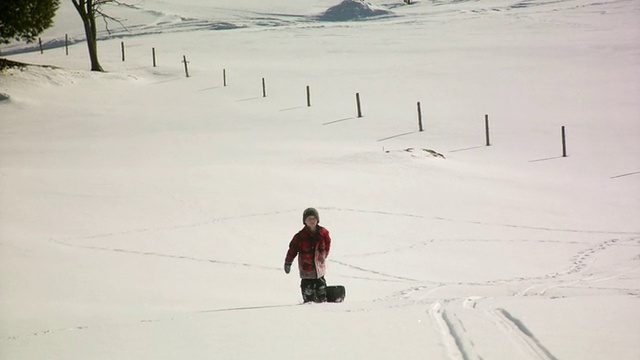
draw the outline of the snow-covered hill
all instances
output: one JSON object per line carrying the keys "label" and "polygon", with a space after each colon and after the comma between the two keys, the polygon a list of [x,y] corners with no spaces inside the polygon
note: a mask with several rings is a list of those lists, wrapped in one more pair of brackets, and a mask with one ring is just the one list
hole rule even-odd
{"label": "snow-covered hill", "polygon": [[[240,359],[302,357],[309,359],[638,359],[640,331],[640,161],[639,4],[635,1],[419,1],[409,5],[401,1],[203,1],[148,0],[106,8],[128,27],[101,33],[99,51],[106,73],[90,73],[81,24],[70,2],[63,2],[54,27],[41,35],[47,47],[43,55],[33,45],[13,43],[1,50],[12,60],[50,66],[7,70],[0,78],[0,209],[0,359]],[[347,286],[346,303],[301,305],[298,277],[281,270],[289,240],[301,226],[302,210],[314,205],[333,238],[326,280]],[[565,126],[567,157],[562,156],[561,128]],[[424,131],[418,131],[417,102],[421,108]],[[486,146],[485,114],[489,120],[490,146]],[[339,8],[343,17],[320,20]],[[68,56],[63,47],[66,33],[72,41]],[[360,97],[362,117],[357,117],[356,92]],[[384,16],[362,17],[380,10],[389,12]],[[188,61],[190,77],[185,77],[183,55]],[[157,67],[152,66],[152,47],[157,53]],[[126,61],[121,61],[121,43],[125,43]]]}

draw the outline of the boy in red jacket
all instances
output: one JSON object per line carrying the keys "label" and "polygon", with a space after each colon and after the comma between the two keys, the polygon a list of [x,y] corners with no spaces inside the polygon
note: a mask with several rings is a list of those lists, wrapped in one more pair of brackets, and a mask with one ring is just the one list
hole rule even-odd
{"label": "boy in red jacket", "polygon": [[325,272],[325,260],[329,254],[331,243],[331,238],[327,229],[318,225],[319,221],[319,215],[317,210],[313,208],[307,208],[303,213],[303,222],[306,226],[294,236],[289,245],[289,249],[286,255],[284,269],[287,274],[289,274],[293,261],[298,255],[298,266],[301,279],[301,289],[304,302],[322,302],[326,301],[326,282],[324,278]]}

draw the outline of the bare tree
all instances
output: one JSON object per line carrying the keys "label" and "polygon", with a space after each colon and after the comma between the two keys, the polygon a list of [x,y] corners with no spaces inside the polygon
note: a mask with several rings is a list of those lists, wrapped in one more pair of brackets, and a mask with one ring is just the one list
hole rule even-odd
{"label": "bare tree", "polygon": [[[122,25],[120,21],[102,12],[101,6],[108,3],[122,4],[116,0],[72,0],[73,3],[83,22],[91,64],[91,71],[104,71],[99,61],[97,42],[97,30],[96,17],[98,16],[102,17],[108,25],[107,20],[112,20],[121,24]],[[109,30],[107,26],[107,31]]]}
{"label": "bare tree", "polygon": [[72,0],[73,3],[83,22],[88,48],[92,71],[104,71],[99,61],[97,43],[97,31],[96,20],[97,8],[105,1],[97,0]]}

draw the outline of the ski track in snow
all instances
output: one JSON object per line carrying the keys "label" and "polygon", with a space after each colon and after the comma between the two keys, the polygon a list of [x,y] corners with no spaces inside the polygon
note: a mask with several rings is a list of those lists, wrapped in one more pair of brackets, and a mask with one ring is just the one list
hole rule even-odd
{"label": "ski track in snow", "polygon": [[518,344],[518,346],[525,351],[522,352],[528,353],[532,359],[549,360],[557,360],[538,340],[526,327],[522,322],[511,315],[510,313],[503,309],[497,309],[488,312],[491,315],[507,335],[510,340]]}
{"label": "ski track in snow", "polygon": [[438,331],[441,336],[444,345],[449,359],[454,360],[458,360],[462,359],[467,360],[470,358],[465,349],[466,345],[462,342],[466,339],[458,334],[456,329],[452,324],[447,315],[446,311],[440,303],[436,302],[429,310],[429,314],[433,320]]}
{"label": "ski track in snow", "polygon": [[506,342],[519,359],[526,360],[558,360],[535,336],[525,325],[522,321],[516,318],[503,308],[475,310],[477,297],[466,298],[462,303],[463,309],[474,311],[474,316],[484,323],[489,323],[493,326],[486,326],[482,335],[468,331],[464,323],[457,314],[460,309],[459,302],[455,302],[444,305],[439,302],[434,303],[428,311],[435,327],[441,337],[448,359],[453,360],[479,360],[483,359],[481,352],[477,347],[475,341],[481,340],[489,335],[493,338]]}

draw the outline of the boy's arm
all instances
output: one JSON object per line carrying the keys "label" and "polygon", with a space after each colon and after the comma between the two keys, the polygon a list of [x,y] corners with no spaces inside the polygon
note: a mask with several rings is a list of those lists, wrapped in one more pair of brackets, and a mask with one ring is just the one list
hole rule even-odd
{"label": "boy's arm", "polygon": [[292,264],[294,260],[298,253],[296,237],[294,237],[290,243],[289,248],[285,257],[285,261],[284,268],[286,273],[288,274],[290,270]]}
{"label": "boy's arm", "polygon": [[330,251],[331,245],[331,238],[328,230],[326,230],[326,253],[327,257]]}

